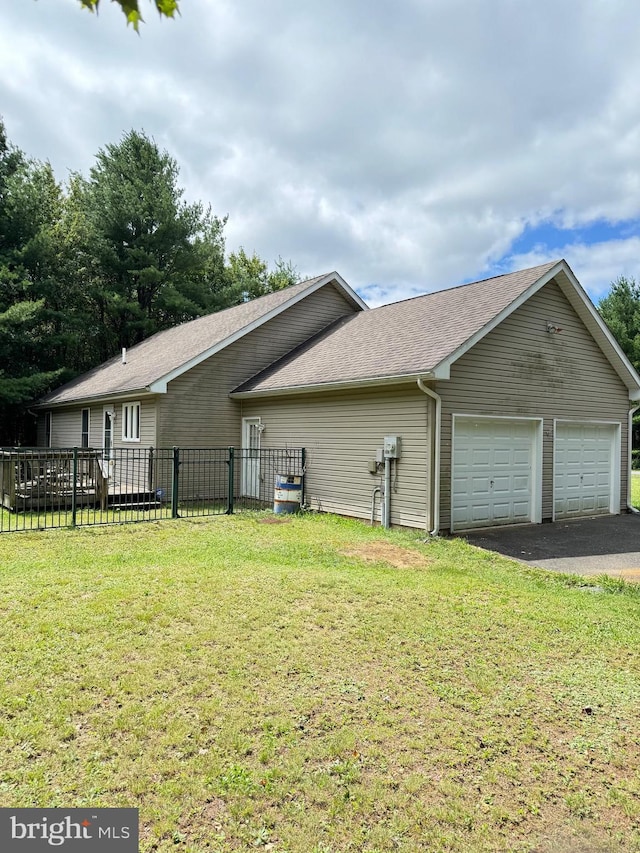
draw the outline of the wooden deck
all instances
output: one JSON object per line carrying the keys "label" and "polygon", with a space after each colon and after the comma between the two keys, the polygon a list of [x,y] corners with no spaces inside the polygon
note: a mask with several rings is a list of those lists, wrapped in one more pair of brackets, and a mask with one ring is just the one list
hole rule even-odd
{"label": "wooden deck", "polygon": [[92,450],[64,451],[49,451],[45,449],[23,450],[0,451],[0,485],[1,505],[12,512],[25,512],[45,510],[63,511],[71,509],[75,500],[76,507],[94,507],[103,509],[152,509],[160,506],[160,502],[144,471],[145,459],[139,467],[144,476],[136,476],[135,481],[118,478],[117,466],[113,461],[105,460],[102,451]]}

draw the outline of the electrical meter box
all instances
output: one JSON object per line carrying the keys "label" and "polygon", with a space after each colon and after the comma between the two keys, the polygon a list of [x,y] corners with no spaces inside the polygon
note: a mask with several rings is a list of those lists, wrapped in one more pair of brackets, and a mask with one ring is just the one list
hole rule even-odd
{"label": "electrical meter box", "polygon": [[388,435],[384,437],[383,444],[383,453],[385,459],[398,459],[401,455],[401,442],[402,444],[401,436],[395,435]]}

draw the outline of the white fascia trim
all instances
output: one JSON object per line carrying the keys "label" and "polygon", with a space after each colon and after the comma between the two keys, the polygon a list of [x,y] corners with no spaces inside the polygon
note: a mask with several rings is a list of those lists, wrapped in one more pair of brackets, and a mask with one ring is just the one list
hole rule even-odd
{"label": "white fascia trim", "polygon": [[431,373],[421,373],[404,374],[393,376],[327,383],[319,383],[302,386],[291,386],[282,388],[234,392],[230,392],[229,396],[235,399],[253,399],[276,396],[287,396],[326,391],[337,391],[363,387],[382,386],[404,383],[416,383],[418,377],[425,381],[432,381],[437,378]]}
{"label": "white fascia trim", "polygon": [[150,393],[148,388],[126,390],[124,391],[108,393],[53,402],[45,402],[32,405],[30,409],[41,410],[57,409],[65,407],[76,407],[80,406],[85,408],[94,405],[99,405],[107,403],[109,401],[117,401],[134,400],[140,397],[144,397]]}
{"label": "white fascia trim", "polygon": [[554,277],[562,269],[568,270],[566,263],[562,261],[555,265],[532,284],[512,302],[470,338],[466,341],[446,359],[437,366],[436,370],[440,371],[445,370],[450,371],[451,366],[490,332],[500,324]]}
{"label": "white fascia trim", "polygon": [[342,278],[337,272],[331,272],[307,288],[244,327],[150,384],[147,389],[152,393],[167,393],[167,384],[171,381],[227,347],[272,319],[326,285],[334,282],[339,285],[348,299],[362,310],[369,310],[368,306]]}
{"label": "white fascia trim", "polygon": [[[608,354],[602,346],[603,342],[596,340],[611,362],[611,355],[618,358],[620,362],[619,369],[616,370],[627,386],[630,400],[640,400],[640,377],[626,356],[568,265],[563,261],[563,269],[574,288],[568,293],[562,286],[562,282],[558,283],[569,302],[584,322],[584,318],[581,314],[581,310],[586,311],[589,316],[597,325],[599,332],[603,335],[605,346],[609,345],[613,351],[612,355]],[[622,373],[627,373],[627,380],[623,378]]]}

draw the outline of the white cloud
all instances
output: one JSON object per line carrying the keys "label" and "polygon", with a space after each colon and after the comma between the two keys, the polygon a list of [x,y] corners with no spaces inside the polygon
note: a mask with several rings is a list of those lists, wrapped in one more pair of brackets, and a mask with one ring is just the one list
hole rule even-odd
{"label": "white cloud", "polygon": [[[228,248],[243,245],[270,260],[282,254],[309,275],[336,268],[370,300],[385,301],[479,277],[526,259],[511,257],[514,240],[545,221],[569,229],[602,219],[617,222],[640,218],[640,103],[638,99],[640,18],[632,0],[536,0],[492,0],[490,15],[485,4],[458,0],[408,0],[403,4],[334,0],[308,6],[276,0],[186,0],[176,22],[160,21],[150,8],[140,38],[128,29],[115,5],[103,3],[99,19],[81,11],[76,0],[19,3],[4,10],[0,44],[0,99],[9,137],[34,157],[49,158],[62,179],[70,168],[87,171],[98,148],[118,140],[130,127],[143,128],[177,158],[189,197],[211,202],[216,213],[229,215]],[[596,294],[631,264],[636,238],[575,247],[569,233],[565,249],[545,248],[529,256],[565,254],[582,282]]]}
{"label": "white cloud", "polygon": [[638,280],[640,273],[640,237],[632,237],[627,239],[599,242],[588,245],[581,243],[576,243],[554,248],[538,247],[525,254],[514,255],[506,259],[506,269],[511,270],[523,268],[562,258],[567,261],[594,302],[605,296],[612,283],[620,276]]}

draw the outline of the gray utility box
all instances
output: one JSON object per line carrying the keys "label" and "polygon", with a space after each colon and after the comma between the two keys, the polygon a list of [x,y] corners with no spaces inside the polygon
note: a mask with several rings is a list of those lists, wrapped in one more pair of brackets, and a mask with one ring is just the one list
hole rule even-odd
{"label": "gray utility box", "polygon": [[384,437],[383,446],[383,454],[385,459],[398,459],[401,455],[401,447],[402,441],[401,436],[395,435],[388,435]]}

